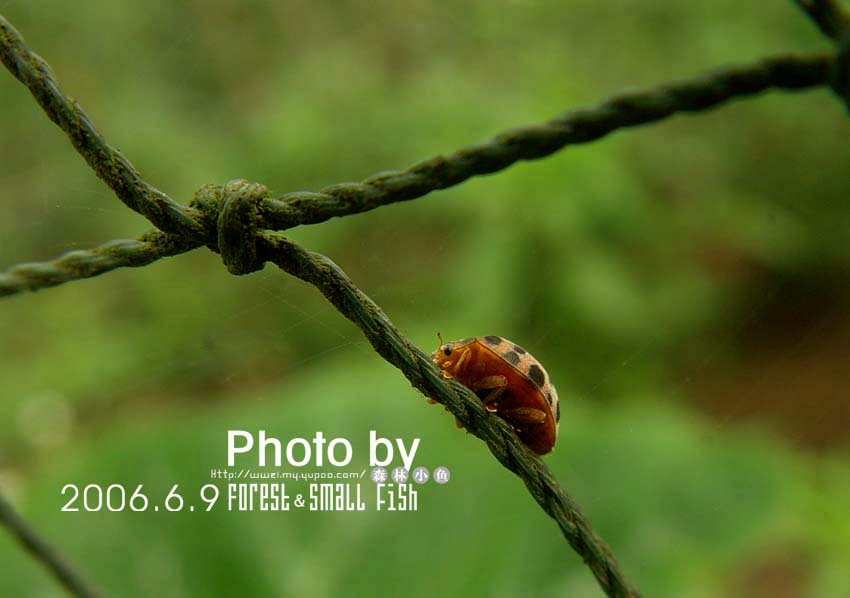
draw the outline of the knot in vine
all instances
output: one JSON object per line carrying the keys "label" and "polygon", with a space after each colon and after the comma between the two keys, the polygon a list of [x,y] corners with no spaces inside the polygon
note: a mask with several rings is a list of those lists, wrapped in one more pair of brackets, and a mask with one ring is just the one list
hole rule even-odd
{"label": "knot in vine", "polygon": [[222,185],[204,185],[195,193],[191,205],[199,210],[206,235],[206,243],[209,248],[220,253],[223,261],[229,272],[236,275],[246,274],[262,269],[264,262],[259,253],[257,243],[257,233],[260,228],[259,203],[269,195],[267,187],[261,184],[241,179],[234,179]]}

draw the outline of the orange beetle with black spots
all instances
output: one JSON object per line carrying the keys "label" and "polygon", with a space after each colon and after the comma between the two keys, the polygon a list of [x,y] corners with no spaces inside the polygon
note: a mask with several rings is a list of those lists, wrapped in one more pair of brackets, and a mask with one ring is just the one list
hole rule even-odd
{"label": "orange beetle with black spots", "polygon": [[515,343],[498,336],[484,336],[443,343],[432,353],[432,359],[445,377],[455,379],[472,390],[482,401],[488,410],[497,414],[512,426],[522,442],[538,454],[544,455],[552,451],[558,435],[560,410],[557,392],[543,366],[530,354]]}

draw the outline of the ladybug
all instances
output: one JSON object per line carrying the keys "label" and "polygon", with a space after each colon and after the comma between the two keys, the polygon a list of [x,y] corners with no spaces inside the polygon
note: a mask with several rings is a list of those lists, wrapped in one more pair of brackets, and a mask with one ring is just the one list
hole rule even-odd
{"label": "ladybug", "polygon": [[558,395],[546,371],[534,357],[515,343],[498,336],[486,336],[443,343],[439,333],[440,345],[431,357],[445,378],[453,378],[469,388],[481,399],[488,411],[495,413],[512,426],[523,443],[538,454],[544,455],[552,451],[558,434],[560,412]]}

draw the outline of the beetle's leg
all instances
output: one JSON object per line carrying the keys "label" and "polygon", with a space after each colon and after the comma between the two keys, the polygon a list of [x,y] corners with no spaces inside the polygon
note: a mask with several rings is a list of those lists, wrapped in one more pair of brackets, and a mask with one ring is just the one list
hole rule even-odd
{"label": "beetle's leg", "polygon": [[438,404],[438,401],[435,400],[431,398],[426,397],[426,400],[428,404],[433,405]]}
{"label": "beetle's leg", "polygon": [[503,414],[506,419],[510,419],[517,422],[529,424],[539,424],[545,422],[547,417],[546,413],[542,410],[531,407],[519,407],[505,411]]}
{"label": "beetle's leg", "polygon": [[478,394],[488,411],[494,412],[498,403],[507,387],[507,380],[505,376],[501,375],[490,375],[482,378],[474,382],[471,389],[477,394],[482,391],[491,391],[483,395]]}
{"label": "beetle's leg", "polygon": [[460,357],[455,363],[452,369],[452,375],[457,376],[461,371],[468,361],[471,352],[469,348],[463,349]]}

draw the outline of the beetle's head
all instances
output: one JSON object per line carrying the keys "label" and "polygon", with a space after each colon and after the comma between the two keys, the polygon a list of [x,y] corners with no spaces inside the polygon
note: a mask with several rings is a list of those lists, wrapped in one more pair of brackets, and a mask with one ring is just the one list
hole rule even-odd
{"label": "beetle's head", "polygon": [[444,342],[440,334],[438,333],[440,344],[437,349],[433,352],[431,357],[433,362],[443,371],[451,371],[460,357],[462,353],[461,349],[468,344],[468,341],[458,341]]}

